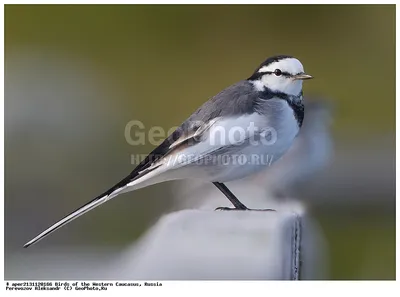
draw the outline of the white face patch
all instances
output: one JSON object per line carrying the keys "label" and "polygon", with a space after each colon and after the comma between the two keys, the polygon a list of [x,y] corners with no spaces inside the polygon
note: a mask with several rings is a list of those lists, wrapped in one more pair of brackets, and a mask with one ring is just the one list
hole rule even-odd
{"label": "white face patch", "polygon": [[287,72],[293,75],[297,74],[301,72],[305,72],[303,66],[299,60],[294,58],[287,58],[276,62],[274,62],[270,64],[259,69],[258,73],[269,72],[273,72],[277,69],[279,69],[283,72]]}
{"label": "white face patch", "polygon": [[278,76],[272,73],[277,69],[281,70],[281,72],[286,72],[292,75],[304,72],[303,66],[299,60],[294,58],[287,58],[281,60],[262,67],[257,71],[260,73],[269,73],[264,75],[257,81],[253,82],[256,89],[260,91],[267,87],[273,91],[282,92],[291,95],[297,95],[301,92],[302,88],[302,80],[295,80],[291,78],[284,75]]}

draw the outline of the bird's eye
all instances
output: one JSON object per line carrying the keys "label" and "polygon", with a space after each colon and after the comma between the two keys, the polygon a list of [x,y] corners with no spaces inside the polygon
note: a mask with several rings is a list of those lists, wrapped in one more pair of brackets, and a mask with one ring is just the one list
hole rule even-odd
{"label": "bird's eye", "polygon": [[277,76],[281,76],[282,72],[280,69],[276,69],[274,72],[275,75]]}

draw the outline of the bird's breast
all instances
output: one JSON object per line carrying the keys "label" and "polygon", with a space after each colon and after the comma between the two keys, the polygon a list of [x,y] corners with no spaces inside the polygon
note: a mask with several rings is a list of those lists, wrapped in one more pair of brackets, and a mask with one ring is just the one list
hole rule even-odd
{"label": "bird's breast", "polygon": [[269,99],[262,102],[259,112],[264,115],[266,119],[264,137],[266,137],[268,141],[265,146],[266,151],[277,154],[277,158],[281,154],[285,153],[287,149],[291,146],[295,138],[299,132],[299,124],[292,107],[288,103],[286,100],[278,99]]}

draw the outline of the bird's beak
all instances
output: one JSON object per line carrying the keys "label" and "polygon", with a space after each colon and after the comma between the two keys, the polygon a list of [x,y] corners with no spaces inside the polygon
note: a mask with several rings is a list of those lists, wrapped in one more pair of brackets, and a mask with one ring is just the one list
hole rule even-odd
{"label": "bird's beak", "polygon": [[300,73],[298,74],[293,76],[293,79],[296,80],[306,80],[311,79],[314,77],[312,76],[304,73]]}

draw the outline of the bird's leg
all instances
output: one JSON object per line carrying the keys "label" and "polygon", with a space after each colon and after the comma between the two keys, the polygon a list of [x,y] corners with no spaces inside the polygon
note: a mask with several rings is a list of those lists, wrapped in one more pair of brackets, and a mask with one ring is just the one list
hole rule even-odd
{"label": "bird's leg", "polygon": [[240,202],[236,196],[222,183],[217,182],[213,182],[214,185],[229,199],[232,204],[233,204],[234,208],[223,207],[219,207],[215,210],[248,210],[248,209],[244,204]]}
{"label": "bird's leg", "polygon": [[230,210],[248,210],[267,211],[276,211],[272,209],[251,209],[247,208],[244,204],[240,202],[238,198],[222,183],[217,182],[213,182],[214,185],[227,197],[234,206],[234,208],[224,207],[219,207],[214,210],[225,210],[223,211]]}

